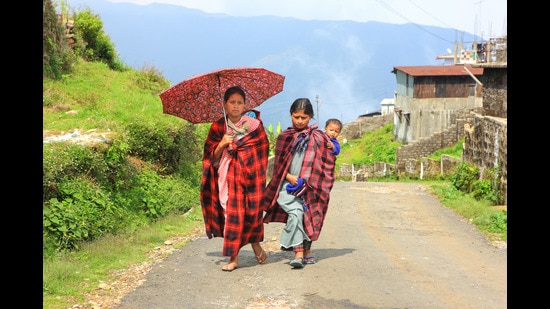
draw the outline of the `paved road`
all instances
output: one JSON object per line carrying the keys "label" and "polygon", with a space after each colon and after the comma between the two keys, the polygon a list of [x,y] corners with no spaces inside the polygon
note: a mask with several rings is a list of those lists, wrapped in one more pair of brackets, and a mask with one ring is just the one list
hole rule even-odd
{"label": "paved road", "polygon": [[312,251],[319,262],[301,269],[293,269],[287,264],[293,256],[292,252],[280,252],[278,240],[283,224],[267,223],[264,247],[269,254],[266,264],[258,266],[249,245],[241,251],[239,268],[232,272],[221,272],[221,267],[227,260],[221,256],[221,239],[200,237],[154,266],[143,284],[123,297],[117,309],[140,308],[331,308],[413,308],[500,309],[507,308],[507,248],[496,248],[466,220],[440,204],[437,199],[425,191],[421,185],[409,183],[336,182],[332,192],[328,215],[319,240],[313,244]]}

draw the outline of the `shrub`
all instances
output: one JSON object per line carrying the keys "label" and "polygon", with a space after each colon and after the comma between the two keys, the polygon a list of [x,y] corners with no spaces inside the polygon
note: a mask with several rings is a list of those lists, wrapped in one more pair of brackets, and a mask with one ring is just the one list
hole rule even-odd
{"label": "shrub", "polygon": [[50,251],[55,247],[56,251],[79,249],[79,242],[97,239],[105,233],[115,230],[124,222],[124,211],[116,206],[110,198],[110,193],[104,190],[89,178],[82,176],[74,179],[63,181],[58,184],[58,198],[52,198],[44,203],[43,210],[43,226],[44,246]]}
{"label": "shrub", "polygon": [[119,59],[114,46],[109,37],[103,30],[103,23],[98,14],[94,14],[89,8],[87,8],[74,14],[74,32],[76,37],[80,38],[85,42],[76,46],[76,53],[82,56],[88,61],[100,61],[106,63],[111,69],[121,71],[125,69],[125,67]]}
{"label": "shrub", "polygon": [[464,163],[460,163],[457,167],[454,173],[449,178],[453,187],[461,191],[472,195],[476,200],[486,200],[494,206],[503,201],[503,197],[500,193],[500,187],[498,167],[491,169],[485,169],[485,174],[481,175],[479,167]]}
{"label": "shrub", "polygon": [[165,175],[178,174],[189,180],[196,184],[200,184],[200,171],[196,165],[190,164],[190,162],[198,162],[202,159],[201,146],[194,131],[195,127],[191,124],[187,124],[176,127],[161,127],[156,124],[151,124],[133,123],[128,128],[128,140],[131,155],[146,161],[151,162],[157,165],[160,173]]}
{"label": "shrub", "polygon": [[479,168],[468,164],[463,162],[458,165],[454,173],[450,177],[451,184],[457,189],[464,192],[468,193],[472,191],[473,185],[475,181],[479,178]]}
{"label": "shrub", "polygon": [[121,192],[116,200],[125,200],[130,212],[144,214],[151,222],[170,213],[184,213],[193,207],[199,199],[199,191],[193,186],[183,180],[169,176],[162,176],[150,170],[143,170],[132,179],[128,190]]}
{"label": "shrub", "polygon": [[54,198],[59,198],[61,193],[56,185],[65,181],[85,175],[99,184],[106,184],[109,180],[108,176],[113,173],[104,160],[103,154],[102,150],[95,149],[85,146],[68,143],[43,144],[43,197],[45,201]]}

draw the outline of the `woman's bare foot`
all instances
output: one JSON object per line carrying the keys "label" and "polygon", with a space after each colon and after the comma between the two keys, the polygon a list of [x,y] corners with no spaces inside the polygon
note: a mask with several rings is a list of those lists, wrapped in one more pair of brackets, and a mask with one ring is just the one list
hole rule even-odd
{"label": "woman's bare foot", "polygon": [[267,257],[266,253],[259,243],[252,243],[251,245],[258,263],[258,264],[262,264],[266,262]]}
{"label": "woman's bare foot", "polygon": [[237,268],[238,264],[238,256],[233,256],[232,258],[231,256],[229,263],[226,264],[222,266],[222,270],[225,271],[232,271]]}

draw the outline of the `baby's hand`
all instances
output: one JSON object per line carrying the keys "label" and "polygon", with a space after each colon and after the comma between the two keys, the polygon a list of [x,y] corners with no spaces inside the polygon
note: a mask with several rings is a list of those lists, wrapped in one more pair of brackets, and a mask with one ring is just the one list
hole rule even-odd
{"label": "baby's hand", "polygon": [[330,141],[328,141],[327,144],[327,148],[329,149],[333,149],[334,147],[333,143]]}

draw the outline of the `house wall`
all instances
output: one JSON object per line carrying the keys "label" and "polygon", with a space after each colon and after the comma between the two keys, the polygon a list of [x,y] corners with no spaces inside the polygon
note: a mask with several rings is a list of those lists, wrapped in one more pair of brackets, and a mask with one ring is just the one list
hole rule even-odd
{"label": "house wall", "polygon": [[371,117],[362,117],[353,122],[345,124],[339,136],[339,140],[343,140],[346,139],[350,140],[360,138],[365,132],[377,130],[381,128],[392,121],[393,121],[393,114],[388,114],[384,115],[378,115]]}
{"label": "house wall", "polygon": [[396,99],[399,105],[399,110],[394,115],[394,139],[404,144],[408,144],[417,141],[422,138],[428,137],[437,132],[441,132],[456,122],[463,110],[468,110],[481,112],[481,100],[475,97],[461,98],[429,99],[412,99],[397,96]]}
{"label": "house wall", "polygon": [[393,115],[395,103],[394,105],[394,98],[390,99],[383,99],[380,104],[381,108],[381,115],[386,115],[391,114]]}
{"label": "house wall", "polygon": [[491,116],[507,118],[507,68],[484,68],[483,82],[484,86],[482,91],[483,101],[483,114],[487,116]]}
{"label": "house wall", "polygon": [[467,162],[479,167],[482,175],[486,173],[490,170],[496,169],[499,175],[497,181],[500,185],[500,192],[505,199],[504,204],[507,204],[507,119],[496,117],[476,115],[473,120],[465,125],[465,137],[463,155],[463,161]]}
{"label": "house wall", "polygon": [[412,143],[403,146],[396,149],[396,169],[399,171],[406,171],[406,166],[408,160],[414,160],[431,155],[437,150],[453,146],[465,135],[465,129],[467,124],[473,122],[476,112],[472,110],[462,109],[454,112],[455,118],[454,123],[450,125],[446,128],[434,133],[429,136],[423,137]]}
{"label": "house wall", "polygon": [[408,144],[433,134],[444,130],[451,125],[456,122],[456,110],[469,109],[483,112],[482,86],[477,84],[471,76],[414,77],[410,76],[400,71],[396,71],[396,78],[397,82],[395,98],[394,139],[404,144]]}

